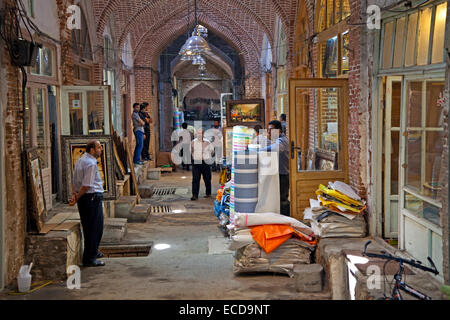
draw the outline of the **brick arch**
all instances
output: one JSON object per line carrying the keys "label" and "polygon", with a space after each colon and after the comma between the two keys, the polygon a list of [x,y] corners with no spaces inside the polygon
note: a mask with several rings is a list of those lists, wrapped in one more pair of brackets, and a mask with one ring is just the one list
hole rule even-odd
{"label": "brick arch", "polygon": [[187,97],[190,92],[194,89],[201,85],[205,85],[215,93],[216,93],[218,97],[220,97],[220,93],[219,89],[214,87],[213,84],[212,84],[207,81],[192,81],[192,83],[189,83],[186,87],[183,93],[183,97]]}
{"label": "brick arch", "polygon": [[[296,1],[286,0],[230,0],[226,1],[220,0],[199,0],[198,11],[202,12],[204,6],[211,6],[215,8],[238,23],[247,24],[251,21],[255,21],[262,27],[263,33],[266,33],[273,49],[274,24],[275,16],[273,12],[277,13],[281,20],[286,30],[291,31],[296,12]],[[110,15],[117,10],[119,13],[116,18],[119,20],[123,17],[131,16],[135,17],[139,11],[145,11],[146,8],[150,8],[156,4],[162,3],[166,13],[168,5],[164,0],[155,0],[148,4],[142,2],[137,0],[135,1],[130,0],[126,2],[119,0],[92,0],[92,2],[97,22],[97,33],[101,34]],[[123,31],[132,20],[128,19],[118,27]],[[186,1],[184,0],[182,7],[186,8]],[[120,35],[120,43],[122,42],[124,35]],[[171,0],[170,7],[173,7],[174,0]],[[246,15],[242,20],[242,13]],[[193,6],[192,0],[190,5]]]}
{"label": "brick arch", "polygon": [[[186,31],[186,26],[184,22],[180,22],[176,25],[163,24],[158,30],[153,30],[148,34],[147,38],[142,41],[140,46],[134,49],[136,64],[150,64],[154,67],[160,54],[163,50],[167,46]],[[259,59],[244,45],[247,44],[246,39],[240,40],[228,30],[218,25],[210,24],[212,21],[204,20],[203,16],[199,14],[199,23],[200,23],[217,34],[230,44],[238,53],[242,52],[242,64],[245,70],[249,70],[254,71],[259,70]],[[155,34],[164,34],[166,37],[159,37],[151,38]],[[258,50],[258,48],[253,47],[253,50]]]}

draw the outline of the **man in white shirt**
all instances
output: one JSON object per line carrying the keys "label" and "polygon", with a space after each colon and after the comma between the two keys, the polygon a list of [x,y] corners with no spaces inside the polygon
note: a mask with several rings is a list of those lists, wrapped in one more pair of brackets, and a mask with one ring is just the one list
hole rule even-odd
{"label": "man in white shirt", "polygon": [[83,266],[104,266],[105,262],[96,259],[103,257],[102,253],[98,252],[98,248],[103,234],[104,221],[102,203],[104,189],[103,188],[103,182],[99,174],[97,163],[97,158],[101,156],[103,150],[99,141],[94,140],[87,143],[86,147],[86,151],[80,159],[76,162],[73,177],[73,191],[71,203],[77,203],[78,209],[83,230],[84,241]]}
{"label": "man in white shirt", "polygon": [[197,129],[197,138],[192,141],[191,146],[191,152],[193,160],[193,167],[192,174],[193,172],[192,189],[192,196],[191,200],[197,200],[199,192],[200,186],[200,179],[202,175],[205,185],[206,189],[206,193],[205,198],[211,197],[211,167],[210,163],[214,160],[212,156],[213,147],[209,141],[203,137],[203,129],[199,128],[201,129]]}

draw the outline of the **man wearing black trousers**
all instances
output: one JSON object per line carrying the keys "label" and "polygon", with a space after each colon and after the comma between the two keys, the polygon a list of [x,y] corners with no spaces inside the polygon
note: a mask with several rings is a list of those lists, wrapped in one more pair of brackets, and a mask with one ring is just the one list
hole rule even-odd
{"label": "man wearing black trousers", "polygon": [[142,159],[145,160],[151,160],[150,157],[149,151],[150,137],[150,125],[152,122],[151,116],[149,114],[147,110],[149,104],[147,102],[143,102],[140,106],[140,112],[139,114],[141,118],[145,123],[144,127],[144,131],[145,137],[143,141],[143,148],[141,154]]}
{"label": "man wearing black trousers", "polygon": [[193,175],[192,186],[192,196],[191,200],[197,200],[198,198],[200,186],[200,179],[202,175],[205,185],[206,189],[206,193],[205,198],[211,197],[211,165],[207,164],[212,160],[212,156],[211,143],[207,140],[203,138],[203,129],[197,129],[197,138],[192,141],[191,146],[191,152],[193,160],[192,171]]}
{"label": "man wearing black trousers", "polygon": [[76,162],[73,177],[73,191],[71,203],[77,203],[79,213],[83,231],[84,241],[83,266],[104,266],[105,262],[96,259],[103,257],[102,253],[98,252],[98,248],[103,234],[104,220],[102,202],[104,189],[103,188],[103,182],[99,174],[97,163],[97,158],[100,157],[103,151],[100,142],[93,140],[86,145],[86,151],[80,159]]}

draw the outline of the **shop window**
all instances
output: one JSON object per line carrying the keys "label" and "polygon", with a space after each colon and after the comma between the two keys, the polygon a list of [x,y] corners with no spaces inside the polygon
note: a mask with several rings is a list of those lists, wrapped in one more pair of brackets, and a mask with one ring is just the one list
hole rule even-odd
{"label": "shop window", "polygon": [[32,74],[42,76],[46,76],[53,77],[54,75],[54,50],[48,47],[43,46],[45,47],[37,49],[38,50],[35,58],[36,62],[34,67],[31,67],[30,72]]}
{"label": "shop window", "polygon": [[[382,69],[397,68],[419,66],[438,63],[442,63],[444,54],[445,23],[446,17],[447,5],[445,2],[437,5],[427,7],[408,14],[403,15],[384,23],[382,29],[382,45],[380,65]],[[406,35],[406,44],[404,44],[404,40]]]}
{"label": "shop window", "polygon": [[27,14],[30,18],[35,18],[34,1],[35,0],[26,0],[25,4],[26,8]]}
{"label": "shop window", "polygon": [[432,10],[430,7],[420,11],[419,20],[419,27],[417,55],[417,65],[424,65],[428,64],[428,53],[430,37],[431,19]]}
{"label": "shop window", "polygon": [[342,75],[348,74],[349,68],[349,62],[348,58],[349,50],[349,35],[348,31],[343,32],[329,39],[325,42],[320,45],[321,65],[321,76],[325,78],[334,78],[338,77]]}
{"label": "shop window", "polygon": [[90,82],[90,77],[91,79],[90,73],[91,75],[90,68],[88,67],[84,67],[80,65],[75,65],[74,68],[74,78],[81,81],[86,82]]}
{"label": "shop window", "polygon": [[25,92],[25,128],[26,136],[25,144],[27,148],[36,147],[41,157],[43,169],[49,167],[48,159],[49,153],[48,133],[46,109],[46,87],[28,87]]}
{"label": "shop window", "polygon": [[90,38],[88,29],[86,19],[82,11],[81,14],[81,24],[80,29],[72,29],[72,45],[73,53],[79,57],[85,59],[92,60],[92,51]]}
{"label": "shop window", "polygon": [[336,24],[346,19],[350,14],[350,8],[348,0],[319,0],[315,3],[318,7],[318,11],[317,20],[318,21],[317,28],[318,32],[320,32],[331,27]]}
{"label": "shop window", "polygon": [[[444,111],[444,81],[411,81],[407,83],[407,109],[406,168],[405,185],[407,188],[405,198],[405,204],[406,208],[417,214],[423,218],[439,225],[439,210],[433,208],[435,203],[426,199],[437,200],[441,186],[439,180],[440,175],[444,133],[443,129]],[[418,197],[422,199],[415,199]]]}
{"label": "shop window", "polygon": [[323,56],[322,76],[326,78],[329,77],[336,77],[338,73],[337,59],[338,53],[338,45],[337,36],[330,39],[326,42],[325,49]]}
{"label": "shop window", "polygon": [[108,36],[104,36],[103,39],[103,59],[105,64],[108,65],[114,63],[115,55],[115,54],[112,41]]}
{"label": "shop window", "polygon": [[434,28],[433,41],[432,54],[431,63],[439,63],[443,62],[444,42],[445,28],[445,24],[447,12],[447,3],[445,2],[437,6],[436,10]]}

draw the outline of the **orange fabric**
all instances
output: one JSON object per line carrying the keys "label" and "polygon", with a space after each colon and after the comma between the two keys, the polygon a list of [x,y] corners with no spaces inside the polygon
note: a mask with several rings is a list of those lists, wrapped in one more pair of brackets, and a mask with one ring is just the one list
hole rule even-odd
{"label": "orange fabric", "polygon": [[216,199],[219,203],[220,202],[222,198],[224,189],[222,188],[221,188],[217,190],[217,194]]}
{"label": "orange fabric", "polygon": [[265,225],[260,225],[251,227],[251,233],[253,238],[264,251],[268,254],[277,248],[286,241],[294,235],[298,237],[302,240],[311,244],[315,244],[317,240],[308,241],[304,236],[293,229],[290,225],[274,224],[269,224]]}

